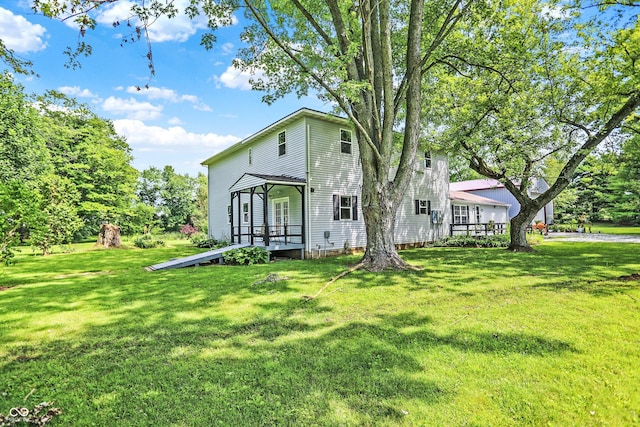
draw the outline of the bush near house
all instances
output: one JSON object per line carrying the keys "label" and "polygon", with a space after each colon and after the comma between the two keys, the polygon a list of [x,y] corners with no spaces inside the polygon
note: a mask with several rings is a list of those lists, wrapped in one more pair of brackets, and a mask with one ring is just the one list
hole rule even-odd
{"label": "bush near house", "polygon": [[434,243],[434,246],[439,247],[480,247],[487,248],[508,247],[510,242],[509,236],[505,234],[506,235],[476,236],[468,236],[464,235],[452,236],[448,236]]}
{"label": "bush near house", "polygon": [[234,249],[224,253],[223,257],[225,264],[240,265],[246,265],[263,264],[269,262],[269,252],[265,249],[261,247],[246,247],[244,248]]}

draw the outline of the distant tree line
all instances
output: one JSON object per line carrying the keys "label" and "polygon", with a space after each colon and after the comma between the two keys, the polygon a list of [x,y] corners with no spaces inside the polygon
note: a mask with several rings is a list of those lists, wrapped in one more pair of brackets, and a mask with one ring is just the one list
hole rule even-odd
{"label": "distant tree line", "polygon": [[[640,225],[640,134],[631,134],[619,144],[605,151],[592,154],[585,159],[578,169],[569,187],[555,199],[555,212],[557,221],[564,222],[585,220],[592,222],[610,222],[620,225]],[[553,173],[554,167],[551,163],[548,172]]]}
{"label": "distant tree line", "polygon": [[159,169],[152,167],[140,173],[132,165],[131,149],[124,138],[116,133],[112,123],[97,116],[87,107],[54,91],[38,96],[28,96],[7,72],[0,75],[0,261],[7,262],[12,258],[14,246],[27,240],[43,254],[49,253],[54,246],[82,240],[97,235],[101,223],[110,222],[120,226],[124,234],[178,231],[185,223],[206,232],[206,177],[201,173],[195,178],[178,174],[169,166]]}

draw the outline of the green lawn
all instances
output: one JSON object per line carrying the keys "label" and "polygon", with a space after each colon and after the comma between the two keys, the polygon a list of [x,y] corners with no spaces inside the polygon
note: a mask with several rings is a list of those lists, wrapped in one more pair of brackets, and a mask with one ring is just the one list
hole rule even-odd
{"label": "green lawn", "polygon": [[[74,252],[43,257],[22,253],[16,265],[3,269],[0,296],[0,414],[15,406],[32,406],[45,400],[64,410],[50,425],[99,426],[255,426],[260,425],[379,426],[539,426],[619,426],[640,423],[640,281],[617,279],[640,272],[640,245],[545,242],[532,253],[513,253],[500,249],[437,248],[403,251],[402,256],[422,271],[378,274],[357,271],[332,284],[315,300],[304,303],[303,296],[313,294],[330,279],[357,261],[355,255],[315,261],[291,261],[251,267],[214,266],[155,272],[144,271],[144,266],[197,252],[184,244],[149,250],[101,250],[80,244]],[[273,283],[255,284],[271,272],[288,279]]]}
{"label": "green lawn", "polygon": [[640,234],[640,227],[624,226],[618,226],[608,223],[594,223],[592,227],[592,232],[595,233],[617,234],[628,235],[635,235]]}

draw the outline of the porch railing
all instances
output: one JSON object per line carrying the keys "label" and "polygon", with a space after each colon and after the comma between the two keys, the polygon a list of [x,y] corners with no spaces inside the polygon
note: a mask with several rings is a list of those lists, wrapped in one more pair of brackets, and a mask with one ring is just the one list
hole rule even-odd
{"label": "porch railing", "polygon": [[475,236],[503,234],[506,232],[506,223],[479,223],[475,224],[450,224],[450,235],[460,235]]}
{"label": "porch railing", "polygon": [[234,226],[232,230],[232,242],[237,243],[247,242],[256,245],[262,245],[266,246],[282,244],[304,244],[303,225],[288,225],[281,226],[266,225],[258,226]]}

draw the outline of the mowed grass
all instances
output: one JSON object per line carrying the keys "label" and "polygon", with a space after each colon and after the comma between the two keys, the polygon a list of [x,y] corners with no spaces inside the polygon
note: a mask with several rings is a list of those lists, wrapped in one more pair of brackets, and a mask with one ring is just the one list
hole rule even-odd
{"label": "mowed grass", "polygon": [[[423,270],[377,274],[357,270],[329,286],[315,300],[304,302],[330,279],[358,261],[357,255],[310,261],[286,261],[251,267],[214,266],[150,272],[142,267],[199,251],[177,243],[161,249],[100,250],[84,244],[73,253],[44,257],[22,254],[16,265],[3,269],[0,297],[0,414],[16,406],[31,407],[45,400],[64,410],[50,425],[139,426],[285,426],[422,426],[632,425],[640,422],[640,282],[619,277],[640,273],[640,245],[545,242],[532,253],[513,253],[500,249],[437,248],[402,251],[402,257]],[[259,284],[271,272],[286,280]]]}
{"label": "mowed grass", "polygon": [[616,234],[621,235],[636,235],[640,234],[640,227],[636,226],[619,226],[608,223],[594,223],[592,227],[592,232],[595,233]]}

